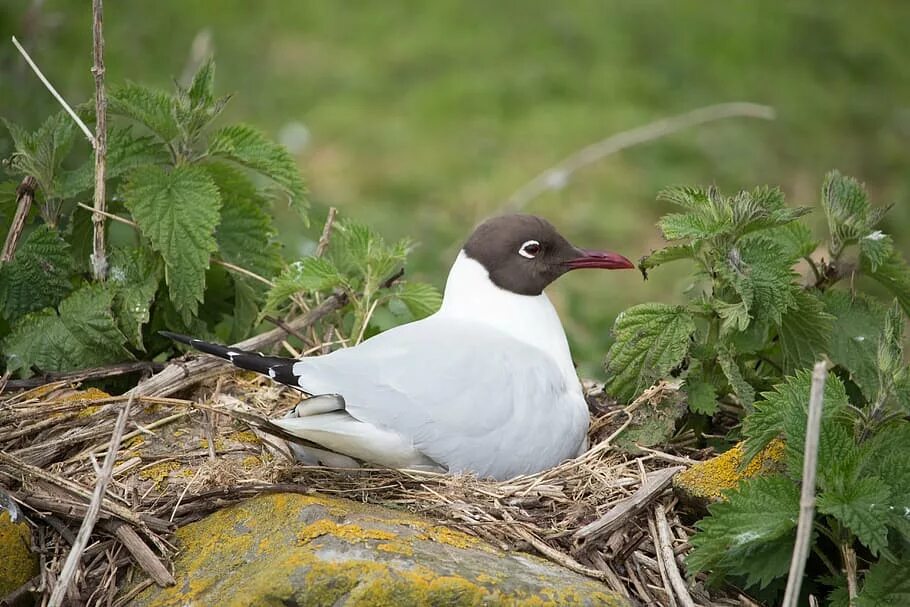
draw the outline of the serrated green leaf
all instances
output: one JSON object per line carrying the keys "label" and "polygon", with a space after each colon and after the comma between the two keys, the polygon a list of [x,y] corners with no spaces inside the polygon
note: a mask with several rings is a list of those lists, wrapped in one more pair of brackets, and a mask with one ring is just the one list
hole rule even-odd
{"label": "serrated green leaf", "polygon": [[860,253],[863,258],[865,265],[869,268],[871,272],[876,272],[880,266],[890,259],[893,253],[893,242],[890,236],[878,230],[876,230],[864,236],[859,241]]}
{"label": "serrated green leaf", "polygon": [[893,296],[897,298],[905,314],[910,315],[910,269],[900,252],[893,251],[891,255],[883,261],[873,270],[869,258],[862,255],[860,259],[862,272],[884,286]]}
{"label": "serrated green leaf", "polygon": [[681,392],[674,390],[663,390],[636,407],[631,414],[630,423],[615,440],[615,445],[622,450],[632,453],[641,453],[640,447],[651,447],[666,443],[674,433],[678,420],[686,414],[687,408],[685,400]]}
{"label": "serrated green leaf", "polygon": [[836,330],[832,332],[828,355],[831,360],[846,371],[853,382],[860,388],[867,399],[874,399],[878,388],[878,371],[876,363],[878,340],[884,326],[885,311],[883,307],[873,300],[859,294],[852,295],[847,292],[830,289],[821,296],[826,312],[834,317]]}
{"label": "serrated green leaf", "polygon": [[175,106],[178,126],[181,132],[181,137],[186,147],[190,147],[195,144],[203,130],[219,116],[230,99],[230,95],[216,99],[214,95],[214,88],[215,66],[214,60],[210,57],[200,66],[187,89],[178,84]]}
{"label": "serrated green leaf", "polygon": [[687,244],[685,245],[670,246],[654,251],[641,259],[639,263],[639,268],[646,270],[652,269],[669,262],[684,259],[691,259],[695,253],[692,245]]}
{"label": "serrated green leaf", "polygon": [[662,217],[658,225],[665,239],[671,241],[685,239],[697,240],[710,238],[721,234],[727,226],[722,220],[712,219],[693,214],[681,214],[671,213]]}
{"label": "serrated green leaf", "polygon": [[145,249],[128,250],[116,248],[111,251],[108,281],[116,290],[114,305],[115,314],[119,328],[133,346],[143,350],[142,327],[150,320],[150,309],[157,291],[162,271],[160,260]]}
{"label": "serrated green leaf", "polygon": [[[802,473],[802,452],[805,441],[805,429],[808,417],[808,404],[811,387],[811,371],[800,370],[769,392],[761,393],[762,400],[755,403],[754,410],[743,420],[743,433],[746,438],[745,445],[744,461],[751,460],[774,439],[781,437],[786,441],[788,457],[788,468],[791,474],[797,477]],[[843,413],[848,404],[846,393],[842,384],[836,376],[830,375],[825,383],[822,422],[823,431],[820,440],[819,453],[833,458],[833,454],[839,452],[840,438],[833,429],[844,422]],[[826,466],[833,462],[826,458]]]}
{"label": "serrated green leaf", "polygon": [[442,302],[442,296],[438,289],[425,283],[407,281],[396,293],[396,297],[405,304],[413,318],[418,319],[423,318],[432,314],[438,310]]}
{"label": "serrated green leaf", "polygon": [[910,605],[910,563],[905,560],[895,563],[881,560],[872,565],[863,578],[862,588],[855,601],[855,607],[891,607],[901,605]]}
{"label": "serrated green leaf", "polygon": [[785,311],[782,316],[778,335],[780,342],[784,373],[792,374],[796,369],[808,367],[818,360],[820,355],[828,351],[834,327],[834,317],[825,311],[825,306],[816,294],[809,290],[793,287],[795,306]]}
{"label": "serrated green leaf", "polygon": [[754,294],[754,299],[749,311],[757,321],[765,317],[776,324],[780,324],[782,314],[795,305],[794,290],[790,288],[796,277],[792,267],[793,260],[786,257],[783,250],[774,241],[761,236],[754,236],[741,241],[738,255],[742,265],[740,269],[742,280],[748,283],[751,290]]}
{"label": "serrated green leaf", "polygon": [[56,231],[44,225],[32,230],[19,245],[11,261],[0,267],[0,314],[10,322],[29,312],[55,305],[71,290],[70,275],[73,269],[72,261],[67,244]]}
{"label": "serrated green leaf", "polygon": [[288,298],[298,293],[313,293],[332,289],[346,284],[346,278],[339,270],[332,261],[323,257],[309,257],[289,265],[275,280],[275,285],[268,293],[263,312],[275,310]]}
{"label": "serrated green leaf", "polygon": [[124,346],[126,339],[117,327],[111,308],[114,295],[111,289],[104,285],[95,284],[86,286],[72,294],[60,303],[60,314],[49,308],[26,316],[13,325],[11,333],[3,342],[3,350],[9,369],[27,376],[34,366],[44,372],[59,371],[91,367],[131,358]]}
{"label": "serrated green leaf", "polygon": [[786,257],[794,260],[810,256],[816,250],[819,245],[818,240],[813,237],[810,228],[804,223],[794,221],[766,233],[772,238],[781,246]]}
{"label": "serrated green leaf", "polygon": [[681,363],[688,351],[691,336],[695,330],[694,321],[684,307],[659,304],[645,304],[626,309],[616,320],[613,330],[616,340],[607,355],[606,368],[608,379],[607,387],[610,394],[627,403],[641,390],[651,385]]}
{"label": "serrated green leaf", "polygon": [[187,93],[188,97],[192,104],[199,106],[204,106],[211,105],[214,100],[214,92],[215,62],[211,56],[202,63],[197,71],[194,75]]}
{"label": "serrated green leaf", "polygon": [[842,250],[844,246],[858,241],[871,233],[889,208],[871,209],[864,186],[858,180],[843,175],[837,171],[832,171],[826,175],[822,190],[822,205],[825,210],[831,237],[831,249],[836,253]]}
{"label": "serrated green leaf", "polygon": [[702,210],[710,207],[711,202],[708,193],[704,188],[685,186],[671,186],[660,191],[657,196],[657,199],[672,203],[683,208],[694,211]]}
{"label": "serrated green leaf", "polygon": [[230,337],[229,342],[234,343],[240,341],[247,337],[255,325],[260,313],[260,305],[263,299],[259,284],[247,278],[234,278],[234,304]]}
{"label": "serrated green leaf", "polygon": [[687,378],[684,387],[687,396],[688,407],[693,412],[711,416],[717,411],[718,405],[716,398],[716,390],[712,383],[705,381],[700,377],[694,377],[690,374]]}
{"label": "serrated green leaf", "polygon": [[279,270],[281,265],[280,246],[276,239],[276,234],[271,217],[255,199],[238,196],[235,190],[221,189],[222,204],[220,221],[215,235],[220,255],[225,260],[270,280]]}
{"label": "serrated green leaf", "polygon": [[720,300],[716,300],[712,302],[714,310],[721,320],[720,334],[723,336],[733,332],[741,332],[746,330],[751,322],[751,318],[746,303],[742,301],[735,303],[728,303]]}
{"label": "serrated green leaf", "polygon": [[47,199],[57,198],[58,181],[62,162],[71,149],[75,135],[75,127],[69,116],[62,110],[50,116],[35,132],[31,133],[13,123],[3,120],[14,142],[15,150],[11,162],[12,168],[20,174],[33,176]]}
{"label": "serrated green leaf", "polygon": [[[134,168],[149,164],[165,164],[169,159],[165,148],[154,137],[135,135],[130,127],[113,127],[108,132],[107,150],[106,179],[110,181],[120,178]],[[58,192],[61,198],[68,199],[93,189],[94,185],[94,151],[87,161],[79,168],[61,173]]]}
{"label": "serrated green leaf", "polygon": [[108,109],[111,113],[125,117],[140,123],[161,139],[165,143],[169,143],[177,137],[180,131],[178,126],[175,100],[165,92],[149,88],[130,82],[123,85],[112,87],[109,92],[108,99]]}
{"label": "serrated green leaf", "polygon": [[711,571],[716,575],[736,575],[745,577],[747,585],[765,587],[776,578],[786,575],[792,550],[799,505],[799,490],[797,485],[781,475],[765,476],[742,481],[736,490],[727,494],[727,500],[709,506],[710,515],[697,523],[699,530],[691,539],[694,548],[687,558],[688,567],[698,571]]}
{"label": "serrated green leaf", "polygon": [[864,545],[877,555],[887,547],[887,517],[891,497],[889,488],[881,479],[874,476],[866,476],[858,478],[841,478],[841,482],[822,491],[817,498],[817,507],[819,512],[834,517],[851,530]]}
{"label": "serrated green leaf", "polygon": [[210,156],[231,161],[251,169],[275,182],[287,195],[292,206],[297,209],[302,217],[306,219],[306,188],[295,161],[284,147],[271,141],[259,131],[247,125],[233,125],[221,129],[215,133],[209,142],[208,152]]}
{"label": "serrated green leaf", "polygon": [[747,410],[751,408],[754,402],[755,393],[753,388],[743,377],[739,366],[735,360],[731,351],[727,350],[721,350],[718,354],[717,360],[725,376],[729,382],[733,392],[739,399]]}
{"label": "serrated green leaf", "polygon": [[202,301],[205,287],[205,274],[211,254],[217,247],[214,234],[220,218],[221,199],[217,188],[209,175],[201,168],[183,165],[169,171],[153,166],[140,167],[132,172],[124,189],[125,204],[154,250],[160,253],[165,263],[165,276],[171,299],[187,323],[196,312],[198,304]]}

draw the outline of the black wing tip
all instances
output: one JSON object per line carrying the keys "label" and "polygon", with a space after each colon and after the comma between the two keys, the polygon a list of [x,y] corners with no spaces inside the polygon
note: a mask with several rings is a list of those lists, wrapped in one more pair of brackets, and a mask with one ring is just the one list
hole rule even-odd
{"label": "black wing tip", "polygon": [[175,333],[168,331],[158,331],[158,334],[162,336],[177,342],[192,346],[193,344],[194,338],[186,335]]}

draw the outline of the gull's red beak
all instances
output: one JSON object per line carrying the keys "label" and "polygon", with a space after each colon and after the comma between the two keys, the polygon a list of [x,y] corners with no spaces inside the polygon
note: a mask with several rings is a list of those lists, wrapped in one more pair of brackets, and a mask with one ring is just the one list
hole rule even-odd
{"label": "gull's red beak", "polygon": [[635,266],[630,260],[623,256],[615,253],[603,251],[586,249],[577,249],[578,257],[568,260],[566,264],[571,270],[585,268],[616,269],[633,269]]}

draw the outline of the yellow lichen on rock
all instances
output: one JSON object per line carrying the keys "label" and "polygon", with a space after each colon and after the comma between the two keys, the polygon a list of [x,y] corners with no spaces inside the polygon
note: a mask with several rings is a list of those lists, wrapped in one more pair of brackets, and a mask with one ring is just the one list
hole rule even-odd
{"label": "yellow lichen on rock", "polygon": [[742,479],[749,478],[778,469],[783,459],[785,446],[783,440],[775,439],[743,467],[745,450],[742,442],[729,450],[711,459],[694,465],[674,478],[674,486],[688,496],[699,500],[716,501],[723,499],[724,491],[734,488]]}
{"label": "yellow lichen on rock", "polygon": [[0,598],[20,587],[38,573],[38,564],[35,555],[30,552],[31,535],[27,524],[23,522],[12,522],[8,511],[2,510],[0,514]]}
{"label": "yellow lichen on rock", "polygon": [[368,607],[388,605],[505,606],[560,605],[627,605],[597,583],[530,556],[499,552],[480,541],[416,517],[370,505],[315,495],[269,494],[239,503],[177,530],[176,537],[180,552],[175,562],[176,586],[169,588],[149,588],[131,603],[136,607],[172,607],[196,605],[296,605],[302,607],[330,605]]}

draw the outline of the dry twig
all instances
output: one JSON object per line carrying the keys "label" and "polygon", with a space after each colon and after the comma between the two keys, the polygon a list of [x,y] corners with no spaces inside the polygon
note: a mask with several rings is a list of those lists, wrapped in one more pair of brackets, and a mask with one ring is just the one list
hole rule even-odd
{"label": "dry twig", "polygon": [[[800,507],[797,529],[797,536],[792,555],[788,579],[782,607],[796,607],[798,599],[806,562],[810,548],[815,506],[815,487],[818,451],[825,384],[827,375],[827,364],[823,361],[815,364],[812,375],[804,453]],[[855,590],[855,578],[853,590]]]}
{"label": "dry twig", "polygon": [[555,165],[539,174],[512,194],[504,205],[506,212],[517,212],[546,191],[562,189],[576,171],[615,153],[642,143],[652,141],[696,125],[734,117],[743,117],[770,120],[776,116],[772,107],[746,102],[734,102],[709,106],[671,117],[658,120],[649,124],[616,134],[579,150]]}
{"label": "dry twig", "polygon": [[314,254],[315,257],[321,257],[328,247],[337,213],[337,208],[333,207],[330,207],[323,229]]}
{"label": "dry twig", "polygon": [[[105,88],[104,45],[103,30],[103,0],[92,0],[93,24],[93,65],[91,70],[94,77],[96,124],[94,142],[95,154],[94,189],[93,199],[95,211],[105,212],[106,202],[106,167],[107,145],[107,102]],[[93,216],[93,251],[91,257],[93,276],[95,280],[104,280],[107,274],[108,264],[106,253],[104,216],[97,212]]]}
{"label": "dry twig", "polygon": [[656,504],[654,510],[654,516],[657,529],[659,545],[658,555],[662,556],[663,564],[673,590],[683,607],[696,607],[677,566],[673,546],[673,535],[667,519],[663,504]]}
{"label": "dry twig", "polygon": [[0,265],[7,262],[11,261],[23,229],[35,195],[35,191],[38,185],[34,177],[26,176],[17,188],[16,192],[17,200],[17,209],[5,241],[4,246],[0,255]]}
{"label": "dry twig", "polygon": [[63,602],[81,559],[83,552],[88,544],[98,516],[101,510],[103,498],[107,490],[107,486],[111,479],[113,467],[133,401],[131,397],[126,403],[118,416],[111,439],[111,444],[98,477],[87,512],[49,600],[48,607],[59,607]]}

